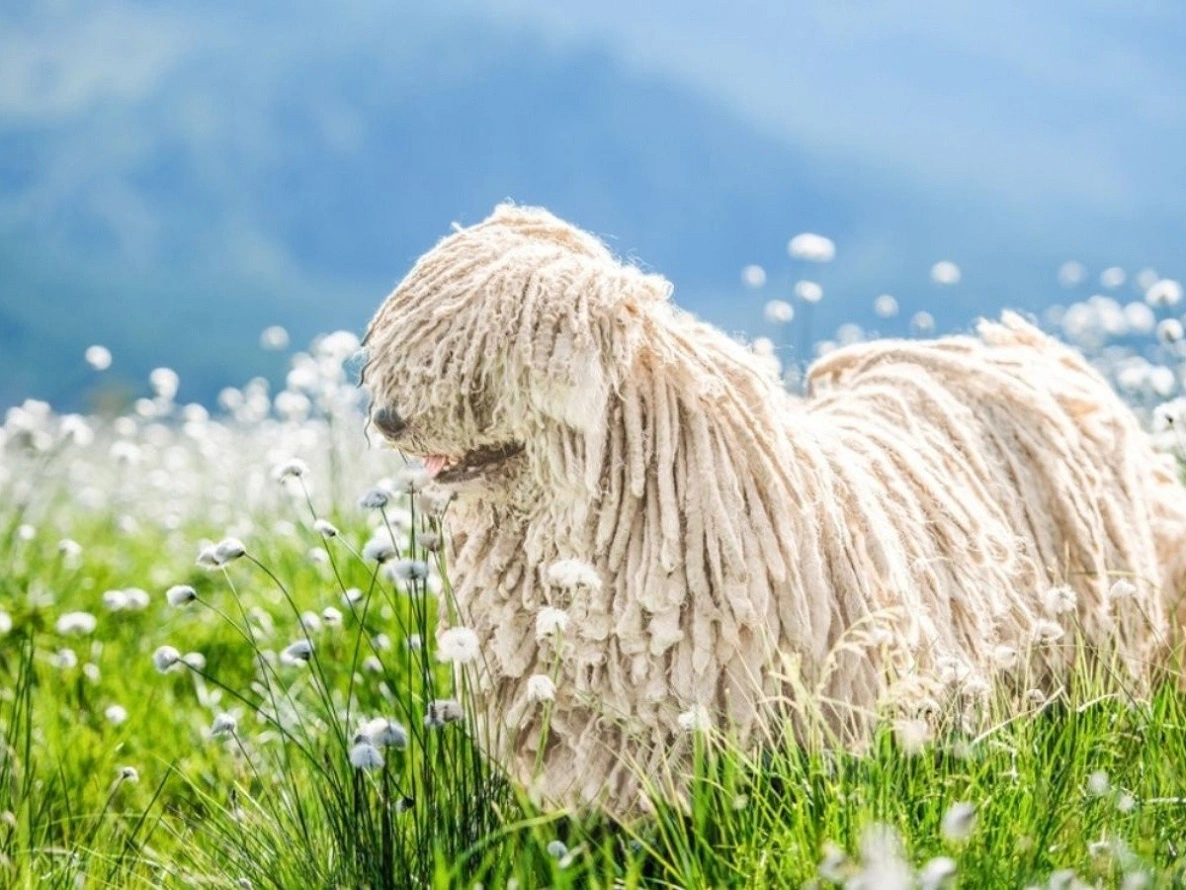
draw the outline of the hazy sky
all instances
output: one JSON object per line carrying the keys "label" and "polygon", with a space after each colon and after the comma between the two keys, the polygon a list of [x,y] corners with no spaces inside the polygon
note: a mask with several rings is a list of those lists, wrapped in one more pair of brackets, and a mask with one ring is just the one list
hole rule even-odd
{"label": "hazy sky", "polygon": [[536,0],[502,0],[501,15],[544,26],[559,40],[603,39],[638,66],[670,73],[730,102],[772,131],[917,181],[930,188],[984,193],[1017,213],[1040,212],[1057,203],[1128,214],[1162,202],[1186,200],[1186,52],[1186,5],[1176,0],[1043,0],[828,0],[813,2],[678,0],[608,0],[575,4]]}

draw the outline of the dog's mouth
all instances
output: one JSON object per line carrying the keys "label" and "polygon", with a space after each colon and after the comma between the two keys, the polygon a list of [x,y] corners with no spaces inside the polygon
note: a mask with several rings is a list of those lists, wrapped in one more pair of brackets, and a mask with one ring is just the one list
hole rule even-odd
{"label": "dog's mouth", "polygon": [[468,481],[488,473],[522,452],[525,447],[523,443],[512,442],[503,444],[484,446],[470,450],[460,457],[438,454],[430,454],[424,457],[424,466],[429,475],[434,481],[447,484]]}

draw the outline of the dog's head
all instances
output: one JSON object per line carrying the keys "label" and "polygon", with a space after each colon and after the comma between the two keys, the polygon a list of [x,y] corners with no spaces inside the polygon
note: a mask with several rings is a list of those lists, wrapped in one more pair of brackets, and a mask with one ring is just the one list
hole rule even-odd
{"label": "dog's head", "polygon": [[536,444],[560,441],[555,433],[593,438],[604,434],[608,399],[635,362],[653,307],[666,301],[672,289],[666,280],[618,262],[599,240],[540,209],[502,205],[484,222],[455,232],[422,257],[385,302],[369,325],[364,344],[368,355],[362,378],[372,395],[371,424],[389,442],[410,456],[422,458],[441,484],[479,479],[507,481],[527,470]]}

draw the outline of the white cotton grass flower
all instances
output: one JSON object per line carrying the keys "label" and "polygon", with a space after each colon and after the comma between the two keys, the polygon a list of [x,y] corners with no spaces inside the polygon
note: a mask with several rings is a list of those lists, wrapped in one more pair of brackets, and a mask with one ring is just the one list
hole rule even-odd
{"label": "white cotton grass flower", "polygon": [[125,707],[118,704],[111,704],[104,711],[104,716],[107,721],[115,726],[122,725],[128,718],[128,713]]}
{"label": "white cotton grass flower", "polygon": [[225,712],[219,712],[215,717],[211,726],[210,733],[213,736],[229,735],[234,736],[238,730],[238,718],[233,714]]}
{"label": "white cotton grass flower", "polygon": [[280,654],[280,661],[287,665],[303,665],[308,663],[313,655],[313,645],[308,639],[302,639],[289,644]]}
{"label": "white cotton grass flower", "polygon": [[394,488],[398,493],[411,495],[421,491],[432,482],[432,475],[422,466],[404,466],[397,474]]}
{"label": "white cotton grass flower", "polygon": [[952,886],[957,870],[957,866],[954,860],[949,857],[937,857],[927,862],[919,872],[919,882],[920,890],[939,890]]}
{"label": "white cotton grass flower", "polygon": [[366,771],[382,768],[384,764],[384,758],[378,748],[368,741],[360,741],[353,745],[349,754],[350,763],[355,769]]}
{"label": "white cotton grass flower", "polygon": [[0,636],[6,635],[12,630],[14,623],[11,615],[7,612],[0,610]]}
{"label": "white cotton grass flower", "polygon": [[342,601],[344,605],[351,607],[362,602],[365,598],[365,595],[361,589],[357,588],[348,588],[342,594]]}
{"label": "white cotton grass flower", "polygon": [[992,651],[992,663],[998,670],[1009,671],[1014,669],[1017,665],[1019,661],[1019,655],[1017,649],[1011,646],[1002,644],[994,647]]}
{"label": "white cotton grass flower", "polygon": [[452,627],[441,632],[437,638],[437,659],[442,662],[456,664],[465,664],[476,660],[479,654],[479,643],[477,635],[472,629],[464,627]]}
{"label": "white cotton grass flower", "polygon": [[1033,625],[1033,641],[1039,645],[1050,645],[1061,639],[1065,634],[1064,630],[1058,623],[1045,619],[1040,619]]}
{"label": "white cotton grass flower", "polygon": [[123,590],[125,600],[125,604],[124,608],[129,611],[143,611],[150,605],[151,598],[147,591],[136,587],[131,587]]}
{"label": "white cotton grass flower", "polygon": [[862,870],[853,877],[847,886],[855,888],[876,888],[880,890],[914,890],[914,874],[903,853],[901,838],[893,828],[881,823],[874,823],[865,827],[862,833],[860,848],[862,863]]}
{"label": "white cotton grass flower", "polygon": [[794,314],[794,308],[788,301],[775,299],[771,300],[766,303],[763,311],[765,320],[769,323],[774,324],[786,324],[793,320]]}
{"label": "white cotton grass flower", "polygon": [[331,627],[341,625],[343,620],[342,612],[338,609],[332,606],[327,606],[322,611],[321,616],[326,625]]}
{"label": "white cotton grass flower", "polygon": [[910,323],[910,327],[913,332],[919,334],[929,334],[934,332],[936,324],[934,318],[929,312],[923,311],[918,311],[912,317]]}
{"label": "white cotton grass flower", "polygon": [[1184,336],[1184,330],[1183,325],[1177,318],[1167,318],[1158,323],[1156,329],[1157,338],[1162,344],[1169,345],[1178,343],[1182,341]]}
{"label": "white cotton grass flower", "polygon": [[567,612],[561,609],[545,605],[536,615],[536,622],[535,633],[537,641],[556,635],[565,633],[569,622],[569,616]]}
{"label": "white cotton grass flower", "polygon": [[70,648],[62,648],[55,653],[52,658],[52,662],[54,666],[61,670],[67,670],[72,669],[78,665],[78,657],[74,650]]}
{"label": "white cotton grass flower", "polygon": [[1130,813],[1134,811],[1136,807],[1136,798],[1130,792],[1123,792],[1116,798],[1115,806],[1117,811],[1124,814]]}
{"label": "white cotton grass flower", "polygon": [[290,340],[289,333],[283,326],[277,325],[272,325],[267,327],[261,332],[259,341],[261,348],[270,351],[279,351],[288,347]]}
{"label": "white cotton grass flower", "polygon": [[590,563],[577,559],[562,559],[551,564],[547,569],[546,578],[551,585],[566,590],[574,590],[585,588],[596,590],[601,590],[602,582],[595,568]]}
{"label": "white cotton grass flower", "polygon": [[376,487],[365,493],[359,500],[359,506],[364,509],[373,510],[381,509],[386,507],[390,500],[390,493],[382,488]]}
{"label": "white cotton grass flower", "polygon": [[159,367],[152,370],[149,375],[149,383],[155,395],[166,402],[172,402],[178,393],[180,382],[180,378],[176,371],[167,367]]}
{"label": "white cotton grass flower", "polygon": [[384,672],[384,666],[381,660],[377,656],[372,654],[366,657],[360,665],[365,673],[372,673],[379,674]]}
{"label": "white cotton grass flower", "polygon": [[224,565],[241,557],[246,554],[246,550],[245,546],[241,540],[235,537],[227,537],[214,546],[214,556],[218,565]]}
{"label": "white cotton grass flower", "polygon": [[1121,600],[1126,600],[1135,597],[1138,591],[1136,585],[1125,579],[1119,579],[1112,584],[1109,590],[1108,595],[1109,600],[1113,602]]}
{"label": "white cotton grass flower", "polygon": [[1127,279],[1127,274],[1124,269],[1118,266],[1111,266],[1102,271],[1099,278],[1100,285],[1106,289],[1113,290],[1123,285]]}
{"label": "white cotton grass flower", "polygon": [[55,626],[57,633],[61,635],[85,636],[93,633],[97,626],[97,619],[92,613],[82,611],[63,613],[58,619]]}
{"label": "white cotton grass flower", "polygon": [[81,556],[83,548],[77,541],[69,538],[64,538],[58,542],[58,551],[65,561],[70,562],[76,562]]}
{"label": "white cotton grass flower", "polygon": [[758,289],[764,286],[767,280],[767,274],[765,270],[762,266],[755,264],[751,264],[746,266],[742,269],[741,276],[741,280],[744,285],[749,288]]}
{"label": "white cotton grass flower", "polygon": [[1065,288],[1073,288],[1085,282],[1087,277],[1087,269],[1082,263],[1072,260],[1063,263],[1058,270],[1058,280],[1060,285]]}
{"label": "white cotton grass flower", "polygon": [[363,723],[354,741],[368,741],[377,748],[389,747],[399,749],[403,749],[407,747],[409,737],[406,728],[396,720],[384,717],[378,717]]}
{"label": "white cotton grass flower", "polygon": [[787,247],[788,254],[791,258],[816,263],[827,263],[833,261],[836,252],[834,242],[825,236],[810,232],[805,232],[796,235],[789,240]]}
{"label": "white cotton grass flower", "polygon": [[1181,283],[1172,279],[1160,279],[1151,284],[1145,291],[1145,300],[1151,306],[1157,308],[1169,308],[1177,305],[1183,299],[1183,287]]}
{"label": "white cotton grass flower", "polygon": [[874,301],[873,307],[876,315],[881,318],[888,319],[897,316],[899,312],[899,304],[895,297],[889,294],[880,294]]}
{"label": "white cotton grass flower", "polygon": [[340,534],[339,529],[332,523],[324,519],[316,519],[313,524],[313,529],[325,538],[335,538]]}
{"label": "white cotton grass flower", "polygon": [[203,653],[194,651],[184,654],[181,659],[182,663],[193,670],[199,672],[204,671],[207,664],[207,660]]}
{"label": "white cotton grass flower", "polygon": [[111,351],[103,345],[96,344],[88,347],[84,353],[84,358],[87,364],[93,369],[97,371],[103,371],[109,369],[113,359]]}
{"label": "white cotton grass flower", "polygon": [[1133,334],[1146,335],[1154,331],[1156,324],[1156,315],[1147,303],[1134,301],[1126,304],[1123,310],[1124,320],[1129,332]]}
{"label": "white cotton grass flower", "polygon": [[1107,794],[1111,788],[1110,778],[1107,772],[1103,770],[1096,770],[1089,775],[1086,785],[1086,789],[1089,795],[1096,797],[1101,797]]}
{"label": "white cotton grass flower", "polygon": [[800,280],[794,283],[793,291],[796,297],[804,302],[811,304],[815,304],[821,302],[824,294],[822,286],[816,282],[808,280]]}
{"label": "white cotton grass flower", "polygon": [[947,809],[941,821],[941,833],[948,841],[962,841],[970,837],[975,829],[977,820],[977,809],[974,804],[967,802],[957,802]]}
{"label": "white cotton grass flower", "polygon": [[677,717],[677,724],[680,730],[686,732],[706,732],[712,728],[712,720],[708,710],[704,705],[698,704],[681,713]]}
{"label": "white cotton grass flower", "polygon": [[197,599],[197,595],[196,591],[192,586],[186,585],[174,585],[167,590],[166,597],[168,604],[176,608],[184,607]]}
{"label": "white cotton grass flower", "polygon": [[121,589],[111,589],[106,591],[102,594],[101,601],[104,607],[110,611],[114,612],[127,610],[129,602],[128,597],[125,591]]}
{"label": "white cotton grass flower", "polygon": [[423,580],[428,577],[429,571],[427,563],[418,560],[402,559],[391,565],[391,573],[395,579],[406,582]]}
{"label": "white cotton grass flower", "polygon": [[464,717],[464,711],[459,701],[455,699],[438,699],[430,702],[427,707],[424,719],[424,725],[429,728],[438,728],[447,724],[461,721]]}
{"label": "white cotton grass flower", "polygon": [[847,855],[843,848],[831,841],[826,841],[823,845],[821,852],[821,859],[817,868],[818,875],[833,884],[842,884],[851,870],[851,866]]}
{"label": "white cotton grass flower", "polygon": [[536,702],[554,701],[557,686],[550,677],[544,674],[533,674],[528,678],[526,686],[526,694],[529,701]]}
{"label": "white cotton grass flower", "polygon": [[361,556],[366,560],[382,564],[396,557],[398,552],[387,531],[382,531],[369,539],[364,545]]}
{"label": "white cotton grass flower", "polygon": [[1077,606],[1077,595],[1074,589],[1065,584],[1051,587],[1043,595],[1043,606],[1048,614],[1056,616],[1073,612]]}
{"label": "white cotton grass flower", "polygon": [[175,647],[167,645],[162,645],[155,650],[152,656],[153,663],[157,671],[161,673],[166,673],[182,662],[181,653]]}
{"label": "white cotton grass flower", "polygon": [[306,610],[301,612],[298,617],[298,621],[302,629],[308,634],[318,634],[322,629],[322,621],[321,617],[317,612],[310,610]]}
{"label": "white cotton grass flower", "polygon": [[962,277],[962,273],[958,265],[951,261],[947,260],[943,260],[935,263],[931,268],[930,273],[931,280],[936,284],[943,286],[952,286],[958,284]]}
{"label": "white cotton grass flower", "polygon": [[122,766],[117,768],[117,781],[123,783],[136,784],[139,780],[139,775],[137,769],[131,766]]}
{"label": "white cotton grass flower", "polygon": [[907,755],[914,755],[920,753],[931,740],[931,729],[926,720],[919,718],[901,718],[893,722],[893,728],[894,736],[898,744]]}
{"label": "white cotton grass flower", "polygon": [[278,482],[283,482],[290,479],[300,479],[307,475],[309,471],[308,465],[305,461],[298,458],[292,458],[278,464],[273,468],[272,475],[273,479]]}

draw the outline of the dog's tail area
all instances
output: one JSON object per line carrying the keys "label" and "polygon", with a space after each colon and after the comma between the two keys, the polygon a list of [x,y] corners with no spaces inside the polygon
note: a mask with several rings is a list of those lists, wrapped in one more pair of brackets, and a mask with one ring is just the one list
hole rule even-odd
{"label": "dog's tail area", "polygon": [[[1186,631],[1186,484],[1186,468],[1178,456],[1156,452],[1146,432],[1127,429],[1138,425],[1135,417],[1106,381],[1078,352],[1037,329],[1014,312],[1005,312],[999,322],[982,320],[976,329],[981,338],[1004,363],[1025,362],[1025,353],[1041,352],[1052,364],[1050,368],[1058,370],[1043,382],[1051,384],[1062,407],[1091,438],[1098,438],[1103,427],[1110,427],[1117,452],[1112,457],[1115,467],[1131,466],[1133,470],[1129,494],[1136,505],[1144,501],[1158,564],[1162,573],[1161,583],[1167,615],[1179,640]],[[1044,362],[1031,372],[1040,373]],[[1116,435],[1117,427],[1124,429],[1122,435]],[[1026,373],[1020,363],[1017,373]]]}

